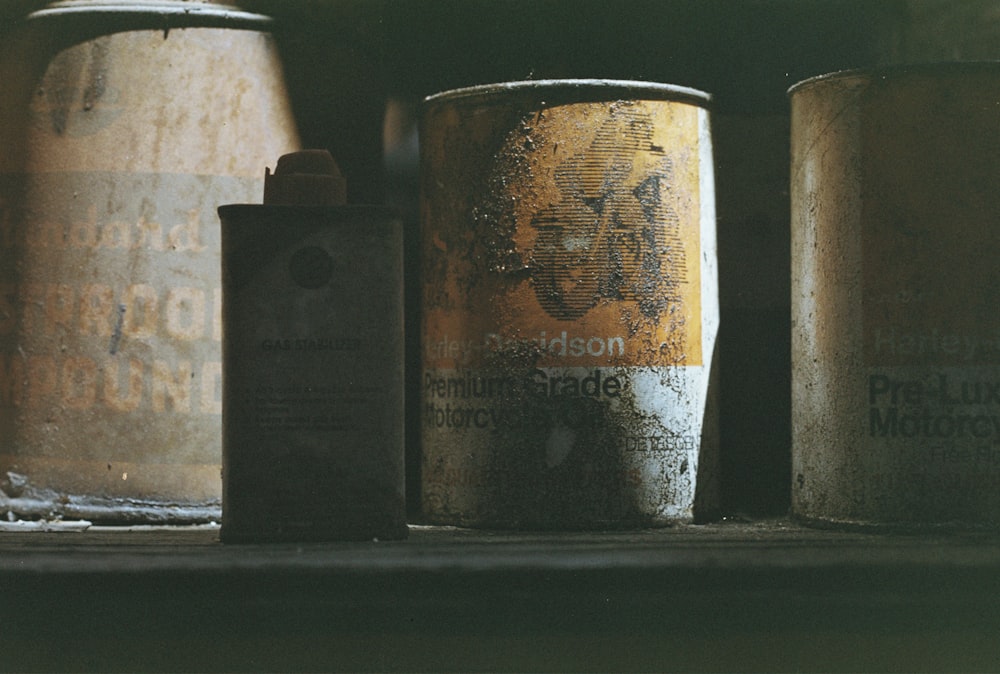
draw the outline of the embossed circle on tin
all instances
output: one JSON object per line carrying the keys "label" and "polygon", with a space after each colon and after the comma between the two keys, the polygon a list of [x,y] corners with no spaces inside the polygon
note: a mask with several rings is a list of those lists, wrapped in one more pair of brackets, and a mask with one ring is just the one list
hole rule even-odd
{"label": "embossed circle on tin", "polygon": [[293,254],[289,262],[289,271],[296,284],[307,289],[317,289],[329,283],[333,274],[333,259],[327,251],[317,246],[308,246],[300,249]]}

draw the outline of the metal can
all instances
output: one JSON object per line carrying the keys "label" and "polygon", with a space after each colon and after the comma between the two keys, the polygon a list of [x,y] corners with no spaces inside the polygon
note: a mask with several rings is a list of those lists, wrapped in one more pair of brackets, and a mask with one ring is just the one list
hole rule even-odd
{"label": "metal can", "polygon": [[299,147],[268,18],[205,2],[59,2],[28,16],[0,56],[0,377],[0,509],[18,516],[81,517],[98,521],[182,521],[218,519],[221,499],[221,316],[220,243],[215,210],[220,203],[251,200],[264,185],[259,169],[269,158]]}
{"label": "metal can", "polygon": [[717,439],[712,368],[718,319],[713,170],[707,94],[683,87],[643,82],[588,80],[551,80],[480,86],[438,94],[426,100],[421,132],[422,306],[422,501],[424,515],[430,522],[488,527],[566,529],[659,526],[709,515],[716,506]]}
{"label": "metal can", "polygon": [[836,73],[804,81],[791,88],[793,441],[792,512],[810,522],[869,526],[994,525],[1000,522],[1000,323],[996,308],[1000,277],[991,261],[1000,248],[995,221],[1000,201],[994,178],[1000,171],[1000,65],[955,63]]}
{"label": "metal can", "polygon": [[221,205],[225,341],[224,345],[223,518],[220,535],[223,542],[246,542],[399,539],[407,535],[404,483],[403,322],[403,238],[401,221],[391,208],[344,204],[344,185],[329,152],[306,151],[281,157],[274,174],[267,177],[264,204]]}

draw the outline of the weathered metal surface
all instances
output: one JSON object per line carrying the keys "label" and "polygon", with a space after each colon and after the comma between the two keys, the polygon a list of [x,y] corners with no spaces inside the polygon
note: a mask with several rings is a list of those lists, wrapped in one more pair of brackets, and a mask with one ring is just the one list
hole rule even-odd
{"label": "weathered metal surface", "polygon": [[[280,65],[268,33],[244,28],[267,24],[243,14],[227,29],[228,15],[201,4],[161,2],[109,16],[109,9],[130,3],[59,3],[29,18],[0,56],[0,321],[0,475],[7,473],[2,506],[25,517],[53,513],[109,520],[218,518],[221,493],[221,300],[217,208],[220,203],[252,200],[263,188],[259,168],[270,158],[297,147],[298,141],[284,91]],[[210,27],[198,27],[198,13],[208,13]]]}
{"label": "weathered metal surface", "polygon": [[260,28],[272,23],[271,17],[239,9],[239,0],[58,0],[48,3],[31,14],[32,20],[67,20],[78,30],[83,26],[101,27],[105,29],[118,20],[127,21],[130,28],[146,27],[167,30],[175,28],[190,27]]}
{"label": "weathered metal surface", "polygon": [[[224,357],[223,498],[222,541],[232,542],[399,539],[407,534],[404,485],[403,328],[403,226],[392,210],[372,205],[222,205]],[[284,190],[284,195],[304,193],[298,188]]]}
{"label": "weathered metal surface", "polygon": [[524,528],[587,528],[662,525],[706,514],[715,506],[716,433],[711,375],[718,319],[713,178],[706,94],[683,88],[643,83],[595,81],[540,81],[474,88],[441,94],[427,99],[422,131],[423,314],[422,319],[422,500],[425,517],[437,523]]}
{"label": "weathered metal surface", "polygon": [[1000,170],[1000,68],[994,64],[953,64],[834,74],[800,83],[791,90],[792,122],[793,513],[806,520],[869,525],[996,525],[1000,520],[1000,323],[996,309],[1000,280],[992,260],[1000,254],[995,218],[1000,202],[994,179]]}

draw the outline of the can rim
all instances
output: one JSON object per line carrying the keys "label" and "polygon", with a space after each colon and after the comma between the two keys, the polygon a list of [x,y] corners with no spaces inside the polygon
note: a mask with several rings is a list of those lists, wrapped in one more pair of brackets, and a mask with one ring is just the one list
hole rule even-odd
{"label": "can rim", "polygon": [[242,10],[237,7],[211,2],[179,2],[175,0],[147,0],[143,2],[115,0],[63,0],[48,5],[27,15],[26,20],[30,22],[45,20],[93,20],[134,21],[139,29],[146,24],[156,28],[204,27],[237,27],[259,28],[271,26],[274,22],[272,17]]}
{"label": "can rim", "polygon": [[942,73],[1000,71],[1000,60],[984,60],[982,61],[951,61],[892,64],[877,66],[839,70],[810,77],[797,82],[787,89],[786,95],[790,96],[805,88],[825,82],[855,78],[872,80],[909,75],[926,75]]}
{"label": "can rim", "polygon": [[711,95],[703,91],[686,86],[637,80],[599,79],[544,79],[503,82],[470,86],[444,91],[428,96],[424,100],[425,105],[469,99],[489,99],[512,93],[534,92],[562,103],[568,99],[574,102],[602,102],[612,100],[634,100],[638,99],[679,101],[692,103],[705,107],[712,101]]}

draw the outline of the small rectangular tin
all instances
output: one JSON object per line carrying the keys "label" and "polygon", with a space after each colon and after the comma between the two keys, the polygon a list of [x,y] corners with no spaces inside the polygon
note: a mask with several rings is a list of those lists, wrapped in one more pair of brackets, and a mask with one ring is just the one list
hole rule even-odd
{"label": "small rectangular tin", "polygon": [[221,207],[225,338],[223,348],[223,516],[221,538],[225,542],[399,539],[406,536],[403,441],[403,306],[401,222],[390,209],[372,206],[227,205]]}

